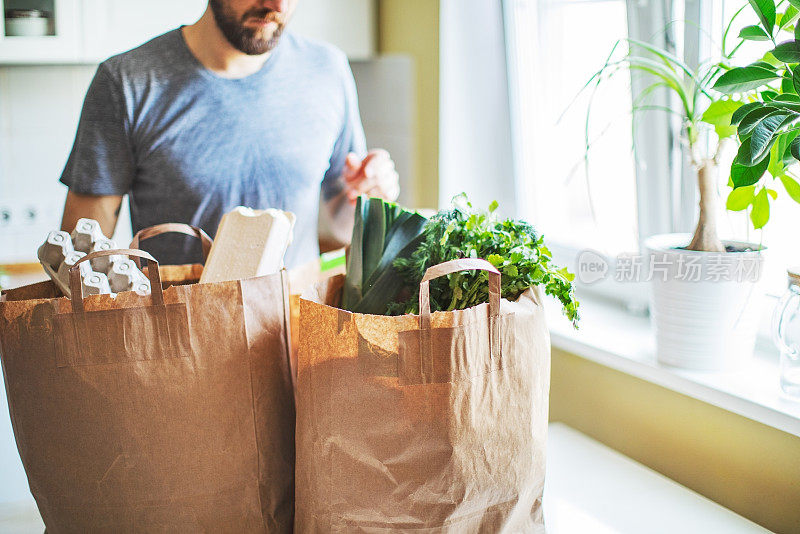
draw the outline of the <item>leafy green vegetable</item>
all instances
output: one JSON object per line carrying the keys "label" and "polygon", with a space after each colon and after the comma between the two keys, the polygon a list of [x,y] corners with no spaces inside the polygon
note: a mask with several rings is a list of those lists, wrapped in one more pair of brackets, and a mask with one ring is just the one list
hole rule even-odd
{"label": "leafy green vegetable", "polygon": [[[431,266],[450,260],[467,257],[486,259],[501,271],[501,293],[503,298],[514,300],[529,287],[543,285],[546,294],[559,298],[565,314],[576,326],[579,319],[578,304],[574,297],[573,275],[564,268],[560,269],[550,264],[551,254],[530,224],[512,219],[498,220],[495,213],[498,204],[494,201],[487,211],[476,210],[463,194],[454,198],[452,210],[438,212],[425,226],[422,241],[410,257],[400,257],[393,262],[409,288],[413,288],[414,293],[407,301],[391,304],[389,314],[418,313],[418,288],[426,270]],[[431,307],[433,311],[463,309],[488,301],[488,275],[481,271],[466,271],[449,275],[432,281],[430,287]]]}
{"label": "leafy green vegetable", "polygon": [[422,240],[421,233],[427,219],[416,212],[410,211],[394,203],[375,198],[360,196],[357,201],[352,241],[347,260],[346,276],[344,285],[342,307],[350,311],[375,314],[384,313],[389,303],[396,299],[404,284],[392,263],[397,258],[409,257]]}

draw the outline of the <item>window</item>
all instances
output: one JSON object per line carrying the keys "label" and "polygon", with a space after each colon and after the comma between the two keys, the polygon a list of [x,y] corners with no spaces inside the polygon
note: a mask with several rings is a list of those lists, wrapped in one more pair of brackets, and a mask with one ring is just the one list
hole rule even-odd
{"label": "window", "polygon": [[[637,250],[637,206],[631,129],[632,123],[630,77],[616,76],[599,85],[582,88],[605,61],[618,40],[628,34],[625,0],[515,0],[507,3],[506,12],[510,40],[512,101],[515,105],[517,173],[521,191],[520,214],[533,222],[549,241],[575,248],[591,248],[610,256]],[[591,119],[588,132],[591,156],[586,166],[586,111],[591,104]]]}
{"label": "window", "polygon": [[[697,214],[696,176],[680,143],[681,121],[660,110],[631,113],[633,96],[639,94],[638,82],[623,72],[595,87],[581,88],[606,61],[616,42],[628,36],[666,46],[690,65],[709,58],[720,59],[723,31],[735,12],[748,4],[745,0],[506,0],[504,5],[511,100],[513,109],[515,157],[521,215],[531,220],[553,245],[558,259],[574,268],[576,255],[583,249],[593,249],[610,259],[622,253],[638,252],[641,240],[656,233],[693,232]],[[751,229],[747,213],[730,213],[724,207],[729,189],[725,182],[736,147],[732,143],[722,161],[719,188],[719,230],[722,238],[766,244],[765,286],[769,294],[780,294],[786,286],[785,267],[800,264],[800,251],[795,234],[800,225],[800,206],[789,198],[779,183],[774,186],[779,195],[771,207],[771,219],[763,232]],[[772,43],[749,42],[738,49],[733,62],[740,66],[762,57]],[[739,29],[757,22],[755,13],[746,6],[728,34],[727,50],[737,45]],[[586,112],[591,105],[588,139],[590,144],[588,164],[584,167]],[[638,298],[632,291],[616,286],[612,291],[626,300]],[[619,44],[617,58],[625,53]]]}

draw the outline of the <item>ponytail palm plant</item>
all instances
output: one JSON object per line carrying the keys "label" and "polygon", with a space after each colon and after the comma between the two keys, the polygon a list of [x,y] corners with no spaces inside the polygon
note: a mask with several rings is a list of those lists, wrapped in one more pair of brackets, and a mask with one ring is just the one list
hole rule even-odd
{"label": "ponytail palm plant", "polygon": [[[724,252],[725,248],[718,235],[716,201],[720,159],[724,145],[737,141],[739,149],[730,170],[728,184],[732,188],[725,206],[731,211],[749,210],[753,228],[762,228],[769,219],[769,202],[778,196],[764,177],[766,173],[782,182],[788,194],[800,203],[800,185],[788,169],[796,159],[800,159],[800,140],[797,132],[800,128],[800,67],[797,73],[780,59],[789,57],[789,48],[795,51],[793,59],[800,64],[800,40],[779,45],[761,60],[745,67],[733,68],[729,64],[739,47],[747,41],[773,40],[779,31],[794,32],[800,0],[791,0],[782,13],[778,14],[774,0],[750,0],[750,6],[758,16],[760,24],[746,27],[739,33],[739,42],[730,53],[726,53],[724,43],[734,20],[748,5],[743,6],[731,19],[723,37],[722,61],[709,59],[693,69],[672,53],[648,43],[632,39],[619,40],[606,63],[586,84],[595,86],[621,71],[649,75],[649,82],[634,99],[633,112],[657,110],[679,116],[682,124],[681,134],[697,176],[699,199],[699,216],[692,240],[686,248],[697,251]],[[658,106],[648,103],[652,94],[665,88],[678,105]],[[614,58],[624,44],[628,50],[619,58]],[[589,117],[587,113],[587,155]]]}

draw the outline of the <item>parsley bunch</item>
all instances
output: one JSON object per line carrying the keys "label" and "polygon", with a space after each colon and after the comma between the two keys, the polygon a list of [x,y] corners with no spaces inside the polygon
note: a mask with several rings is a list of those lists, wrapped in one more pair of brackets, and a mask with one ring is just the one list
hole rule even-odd
{"label": "parsley bunch", "polygon": [[[476,210],[463,194],[453,199],[453,209],[439,212],[428,221],[423,230],[423,240],[411,256],[396,259],[393,264],[408,286],[414,288],[414,294],[404,302],[396,302],[389,305],[388,314],[418,313],[418,288],[426,270],[433,265],[458,258],[484,258],[501,271],[501,297],[514,301],[529,287],[542,285],[546,294],[555,297],[561,302],[564,313],[576,327],[579,319],[578,304],[574,297],[573,275],[565,269],[551,265],[551,253],[530,224],[512,219],[498,220],[495,214],[497,203],[493,202],[487,211]],[[434,280],[430,283],[431,311],[448,311],[472,307],[488,300],[488,273],[481,271],[464,271]]]}

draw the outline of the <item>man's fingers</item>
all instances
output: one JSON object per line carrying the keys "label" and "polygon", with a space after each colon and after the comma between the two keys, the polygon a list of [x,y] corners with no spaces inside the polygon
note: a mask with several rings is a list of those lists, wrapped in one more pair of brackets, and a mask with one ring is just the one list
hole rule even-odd
{"label": "man's fingers", "polygon": [[374,149],[370,150],[364,159],[363,163],[366,165],[370,161],[374,159],[390,159],[389,152],[384,149]]}
{"label": "man's fingers", "polygon": [[360,168],[362,162],[360,158],[356,154],[351,152],[346,157],[345,163],[348,167],[357,169]]}
{"label": "man's fingers", "polygon": [[373,149],[363,160],[359,160],[355,154],[349,154],[346,161],[344,176],[347,187],[346,195],[352,203],[361,194],[380,197],[390,200],[396,200],[399,194],[399,176],[395,168],[395,164],[386,150],[382,149]]}
{"label": "man's fingers", "polygon": [[362,163],[360,159],[357,155],[353,153],[349,153],[346,158],[345,162],[344,171],[343,173],[346,180],[350,180],[355,178],[360,172],[362,167]]}
{"label": "man's fingers", "polygon": [[361,194],[366,194],[370,196],[376,196],[391,200],[395,200],[399,194],[399,176],[396,171],[392,170],[391,171],[382,173],[379,175],[356,182],[352,182],[348,184],[348,197],[354,199]]}
{"label": "man's fingers", "polygon": [[361,167],[365,172],[367,168],[374,166],[376,163],[387,160],[391,160],[389,153],[383,149],[375,149],[368,152],[368,153],[361,163]]}
{"label": "man's fingers", "polygon": [[394,169],[395,165],[393,160],[387,156],[385,158],[381,157],[376,157],[371,160],[365,165],[364,172],[367,177],[379,176],[382,174],[391,173]]}

